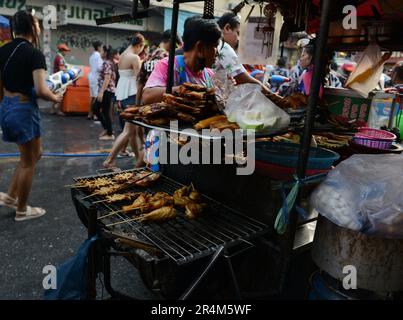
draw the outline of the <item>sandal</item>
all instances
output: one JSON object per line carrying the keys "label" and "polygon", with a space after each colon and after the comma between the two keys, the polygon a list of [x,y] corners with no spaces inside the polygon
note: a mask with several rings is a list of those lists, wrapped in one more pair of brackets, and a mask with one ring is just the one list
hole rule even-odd
{"label": "sandal", "polygon": [[41,217],[46,214],[46,211],[44,209],[36,207],[33,207],[27,206],[27,210],[24,212],[18,212],[17,210],[15,220],[16,222],[20,222],[29,220]]}
{"label": "sandal", "polygon": [[0,206],[5,206],[12,209],[16,210],[17,208],[17,200],[12,198],[7,194],[2,192],[0,192]]}

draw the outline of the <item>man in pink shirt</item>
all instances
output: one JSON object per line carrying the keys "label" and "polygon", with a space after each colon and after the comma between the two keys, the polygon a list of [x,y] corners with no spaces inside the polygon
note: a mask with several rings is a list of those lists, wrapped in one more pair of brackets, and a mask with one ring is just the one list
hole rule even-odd
{"label": "man in pink shirt", "polygon": [[[183,56],[176,56],[175,60],[174,75],[174,82],[173,93],[177,90],[179,86],[185,82],[203,85],[209,87],[213,87],[211,78],[213,74],[211,68],[216,60],[218,51],[217,47],[222,34],[217,24],[212,20],[208,20],[197,17],[193,17],[186,20],[184,34],[183,33],[184,51]],[[143,93],[143,100],[144,104],[148,104],[161,102],[166,89],[168,74],[168,58],[165,58],[156,65],[145,86]]]}

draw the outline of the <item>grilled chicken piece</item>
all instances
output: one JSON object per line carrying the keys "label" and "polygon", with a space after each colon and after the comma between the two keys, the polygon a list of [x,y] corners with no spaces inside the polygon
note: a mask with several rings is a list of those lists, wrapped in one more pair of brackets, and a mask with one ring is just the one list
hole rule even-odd
{"label": "grilled chicken piece", "polygon": [[215,116],[201,121],[197,123],[194,127],[194,129],[199,130],[210,128],[210,125],[215,122],[219,121],[223,121],[227,120],[227,117],[224,115],[218,115],[220,116]]}
{"label": "grilled chicken piece", "polygon": [[111,195],[117,192],[121,187],[120,185],[110,185],[112,186],[103,187],[99,189],[96,193],[98,195],[104,196]]}
{"label": "grilled chicken piece", "polygon": [[160,126],[170,124],[168,123],[172,120],[169,118],[165,118],[147,119],[148,118],[142,120],[147,124],[155,126]]}
{"label": "grilled chicken piece", "polygon": [[145,172],[145,174],[143,174],[147,177],[143,178],[145,179],[137,180],[141,178],[140,177],[136,178],[137,182],[135,182],[136,187],[137,186],[144,187],[149,187],[159,179],[161,175],[160,173],[155,173],[148,175],[149,173],[150,172]]}
{"label": "grilled chicken piece", "polygon": [[194,106],[192,106],[186,105],[184,99],[175,96],[170,94],[164,94],[163,98],[164,102],[176,108],[177,110],[196,115],[201,113],[201,109]]}
{"label": "grilled chicken piece", "polygon": [[126,173],[118,174],[113,177],[113,180],[118,183],[122,183],[126,182],[132,178],[133,178],[133,173],[129,172]]}
{"label": "grilled chicken piece", "polygon": [[207,97],[207,96],[206,92],[201,92],[189,91],[187,92],[186,92],[182,95],[185,97],[192,100],[201,100],[205,101]]}
{"label": "grilled chicken piece", "polygon": [[134,114],[139,114],[141,109],[142,109],[142,107],[138,107],[134,106],[132,107],[127,107],[124,112]]}
{"label": "grilled chicken piece", "polygon": [[186,217],[190,219],[194,219],[201,215],[207,205],[205,204],[194,203],[190,203],[186,205],[185,212]]}
{"label": "grilled chicken piece", "polygon": [[174,202],[173,197],[165,193],[161,192],[162,193],[157,193],[150,198],[149,202],[144,205],[141,209],[142,212],[148,212],[159,209],[163,207],[169,206],[173,206]]}
{"label": "grilled chicken piece", "polygon": [[201,202],[202,199],[200,193],[199,194],[196,190],[192,190],[194,191],[190,192],[189,198],[193,201],[197,203],[200,202]]}
{"label": "grilled chicken piece", "polygon": [[208,88],[206,86],[190,83],[187,82],[185,83],[181,86],[187,89],[187,90],[199,92],[206,92]]}
{"label": "grilled chicken piece", "polygon": [[141,115],[146,118],[159,118],[161,117],[170,115],[171,111],[172,108],[168,105],[164,103],[158,103],[154,104],[145,106],[141,109]]}
{"label": "grilled chicken piece", "polygon": [[113,203],[128,200],[133,200],[139,196],[139,194],[137,193],[127,193],[123,194],[116,194],[110,195],[106,197],[106,202],[109,203]]}
{"label": "grilled chicken piece", "polygon": [[150,221],[157,222],[162,222],[173,219],[177,216],[177,213],[175,209],[171,206],[166,206],[168,207],[163,207],[159,209],[153,211],[140,217],[139,221],[144,222]]}
{"label": "grilled chicken piece", "polygon": [[174,202],[175,205],[181,208],[185,208],[188,203],[192,202],[192,201],[189,197],[190,191],[190,187],[185,186],[175,191],[173,196]]}
{"label": "grilled chicken piece", "polygon": [[151,197],[151,195],[149,194],[141,194],[141,195],[137,197],[137,198],[132,204],[128,206],[124,206],[122,209],[124,212],[128,212],[140,209],[141,208],[146,205]]}
{"label": "grilled chicken piece", "polygon": [[232,123],[227,120],[223,121],[221,121],[215,122],[210,125],[210,130],[217,129],[220,131],[222,131],[226,129],[235,130],[240,128],[236,123]]}
{"label": "grilled chicken piece", "polygon": [[178,112],[177,115],[176,115],[179,120],[184,121],[182,122],[192,123],[196,122],[196,118],[189,114],[184,113],[182,112]]}

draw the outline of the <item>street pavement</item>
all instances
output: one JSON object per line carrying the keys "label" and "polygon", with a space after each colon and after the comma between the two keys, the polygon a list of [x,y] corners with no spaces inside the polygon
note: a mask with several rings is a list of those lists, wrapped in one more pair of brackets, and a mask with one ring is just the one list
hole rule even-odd
{"label": "street pavement", "polygon": [[[43,293],[42,281],[45,275],[41,272],[46,265],[59,265],[74,256],[81,243],[86,239],[87,231],[78,218],[70,196],[70,190],[64,186],[73,183],[73,177],[97,174],[97,170],[102,169],[103,157],[88,158],[82,157],[44,157],[38,164],[29,204],[44,207],[48,211],[44,217],[30,221],[17,223],[13,220],[15,212],[4,207],[0,207],[0,299],[26,299],[33,300],[42,299]],[[81,116],[68,116],[64,117],[49,115],[49,110],[45,109],[43,113],[43,123],[44,127],[43,146],[44,152],[53,153],[90,153],[105,152],[111,148],[112,143],[99,141],[98,136],[102,130],[100,125]],[[149,299],[154,297],[143,284],[137,271],[122,258],[115,258],[112,262],[112,284],[120,291],[140,299]],[[18,152],[17,146],[0,140],[0,191],[6,191],[18,158],[5,157],[1,155]],[[134,158],[122,158],[117,160],[118,166],[123,169],[133,168]],[[102,294],[102,283],[98,281],[99,298]],[[103,299],[108,297],[104,291]],[[116,122],[115,128],[119,128]]]}

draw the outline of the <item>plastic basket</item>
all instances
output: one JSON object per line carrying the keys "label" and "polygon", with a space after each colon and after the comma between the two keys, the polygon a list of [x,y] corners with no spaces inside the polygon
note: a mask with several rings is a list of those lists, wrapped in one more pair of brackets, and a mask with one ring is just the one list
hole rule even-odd
{"label": "plastic basket", "polygon": [[369,128],[360,128],[358,133],[354,135],[353,141],[357,144],[372,148],[378,149],[387,150],[391,149],[392,144],[397,138],[395,134],[389,132],[384,130],[373,129]]}

